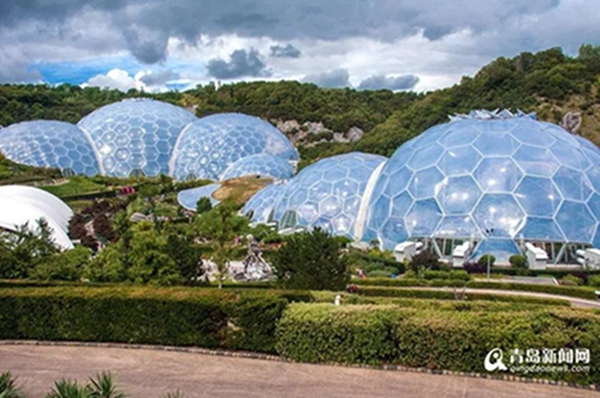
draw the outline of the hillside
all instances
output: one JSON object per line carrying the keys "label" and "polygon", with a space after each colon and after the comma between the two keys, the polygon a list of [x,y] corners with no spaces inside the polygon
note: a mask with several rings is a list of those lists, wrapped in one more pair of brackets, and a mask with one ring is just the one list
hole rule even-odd
{"label": "hillside", "polygon": [[[303,160],[302,166],[324,156],[356,150],[390,156],[399,145],[437,123],[445,122],[449,114],[466,112],[479,108],[506,108],[537,112],[539,119],[559,123],[567,112],[581,112],[581,123],[578,133],[600,145],[600,46],[582,45],[577,57],[568,57],[558,47],[536,53],[523,53],[513,58],[499,58],[483,68],[473,77],[465,77],[453,87],[424,94],[387,91],[359,91],[351,89],[322,89],[313,84],[305,84],[293,81],[240,83],[223,85],[217,89],[212,85],[201,86],[183,93],[146,94],[131,89],[128,93],[67,85],[52,87],[45,85],[0,85],[0,125],[35,119],[54,119],[74,122],[98,107],[121,99],[135,97],[150,97],[186,107],[201,116],[219,112],[241,112],[262,117],[276,124],[291,123],[305,130],[305,125],[321,125],[324,129],[297,142]],[[332,142],[333,133],[346,134],[352,127],[364,131],[364,136],[355,143]]]}

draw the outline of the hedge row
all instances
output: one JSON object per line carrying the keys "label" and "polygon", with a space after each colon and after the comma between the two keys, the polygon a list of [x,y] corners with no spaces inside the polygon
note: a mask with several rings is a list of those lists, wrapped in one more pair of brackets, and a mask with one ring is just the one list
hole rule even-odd
{"label": "hedge row", "polygon": [[[366,296],[354,294],[341,293],[341,305],[392,305],[409,308],[432,309],[446,311],[471,311],[476,312],[519,311],[537,309],[546,309],[550,306],[556,306],[560,307],[571,306],[567,300],[557,300],[535,299],[531,300],[517,301],[488,301],[481,299],[472,299],[461,301],[453,300],[431,299],[422,299],[405,297],[375,296]],[[337,294],[332,292],[312,292],[316,303],[333,303]]]}
{"label": "hedge row", "polygon": [[312,301],[310,293],[294,292],[202,289],[135,287],[85,288],[61,287],[36,288],[0,289],[0,339],[20,339],[63,340],[193,346],[264,352],[274,352],[274,331],[283,311],[290,301]]}
{"label": "hedge row", "polygon": [[502,313],[498,312],[489,313],[400,308],[393,306],[335,306],[324,304],[299,304],[291,304],[286,310],[277,330],[277,353],[292,360],[307,362],[327,362],[357,364],[398,364],[406,366],[469,372],[487,373],[483,367],[484,359],[490,350],[499,347],[506,351],[514,348],[529,349],[589,348],[591,352],[590,373],[557,373],[524,375],[528,377],[542,377],[589,385],[600,383],[600,368],[597,360],[600,356],[600,315],[569,309],[558,309]]}
{"label": "hedge row", "polygon": [[[390,287],[368,286],[360,286],[357,292],[360,295],[370,297],[399,297],[421,299],[454,300],[457,298],[454,292],[450,291],[444,291],[420,289],[401,289]],[[501,295],[473,292],[469,292],[464,295],[466,295],[466,300],[483,300],[487,301],[532,304],[559,306],[570,306],[569,300],[511,295]],[[461,295],[461,290],[457,289],[456,293]]]}
{"label": "hedge row", "polygon": [[358,285],[374,286],[403,287],[463,287],[489,289],[526,291],[553,294],[594,300],[596,297],[595,293],[596,289],[589,287],[563,286],[515,283],[474,281],[465,282],[461,281],[442,279],[427,280],[399,278],[394,279],[390,278],[366,278],[364,279],[355,279],[351,282]]}

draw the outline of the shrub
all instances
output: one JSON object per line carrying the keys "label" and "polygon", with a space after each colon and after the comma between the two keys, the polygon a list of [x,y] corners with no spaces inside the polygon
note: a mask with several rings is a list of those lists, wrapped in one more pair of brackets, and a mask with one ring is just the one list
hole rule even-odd
{"label": "shrub", "polygon": [[91,255],[91,250],[82,246],[76,246],[73,250],[69,250],[64,252],[54,254],[48,258],[48,260],[38,265],[32,273],[32,278],[42,280],[53,280],[76,281],[80,279],[85,268],[89,264]]}
{"label": "shrub", "polygon": [[[600,316],[592,313],[567,309],[536,310],[505,313],[501,312],[440,311],[431,309],[402,308],[393,306],[333,306],[329,304],[292,304],[286,310],[277,330],[277,350],[280,355],[297,361],[381,364],[390,363],[432,369],[444,369],[463,372],[485,372],[483,360],[491,349],[498,347],[507,350],[514,348],[544,348],[585,347],[590,349],[591,359],[600,354],[600,342],[597,338],[600,328]],[[558,379],[586,385],[600,382],[600,369],[592,365],[589,373],[577,373],[561,372],[536,374],[535,377]]]}
{"label": "shrub", "polygon": [[209,198],[205,197],[201,197],[197,202],[196,207],[196,212],[199,216],[200,215],[209,211],[212,209],[212,204]]}
{"label": "shrub", "polygon": [[343,291],[350,279],[347,267],[347,258],[340,253],[341,249],[339,241],[317,227],[311,232],[298,233],[285,238],[285,245],[278,251],[273,254],[273,267],[281,285],[292,289],[330,290]]}
{"label": "shrub", "polygon": [[569,274],[564,277],[560,280],[560,284],[562,285],[573,286],[579,286],[584,284],[584,281],[580,278],[574,275]]}
{"label": "shrub", "polygon": [[479,274],[486,273],[487,269],[487,264],[482,264],[476,261],[468,261],[463,264],[463,266],[464,270],[470,274]]}
{"label": "shrub", "polygon": [[177,288],[119,287],[104,288],[62,287],[28,288],[0,288],[0,339],[63,340],[151,344],[213,348],[241,349],[262,352],[273,352],[275,341],[275,328],[289,300],[309,300],[310,296],[306,294],[263,290],[259,291]]}
{"label": "shrub", "polygon": [[490,254],[484,254],[478,259],[478,263],[482,266],[485,267],[486,273],[487,271],[488,261],[489,263],[490,268],[493,266],[496,260],[495,256],[494,256]]}
{"label": "shrub", "polygon": [[509,262],[511,266],[518,269],[522,269],[527,268],[527,259],[525,256],[519,255],[513,255],[509,257]]}
{"label": "shrub", "polygon": [[600,287],[600,275],[593,275],[588,278],[588,285],[591,286],[596,287]]}
{"label": "shrub", "polygon": [[427,250],[423,250],[417,254],[413,256],[409,266],[411,270],[415,272],[419,272],[419,270],[423,268],[431,270],[437,270],[441,269],[442,265],[439,261],[439,259],[437,255],[431,251]]}
{"label": "shrub", "polygon": [[0,398],[25,398],[25,395],[23,394],[21,389],[16,386],[16,379],[12,377],[11,373],[7,372],[0,375]]}

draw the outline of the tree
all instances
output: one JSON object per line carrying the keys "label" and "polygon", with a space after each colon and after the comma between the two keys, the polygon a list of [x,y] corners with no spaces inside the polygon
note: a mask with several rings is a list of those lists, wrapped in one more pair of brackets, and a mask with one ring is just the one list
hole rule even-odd
{"label": "tree", "polygon": [[298,289],[327,290],[343,291],[350,279],[346,257],[341,254],[341,247],[339,242],[325,231],[316,227],[312,232],[302,232],[285,238],[285,244],[281,249],[273,254],[273,267],[280,284],[285,288]]}
{"label": "tree", "polygon": [[203,237],[211,240],[212,256],[212,260],[217,267],[216,279],[221,289],[222,283],[227,277],[228,273],[228,265],[232,255],[232,249],[235,243],[233,241],[236,236],[244,232],[248,231],[248,221],[245,217],[235,216],[236,207],[234,203],[224,202],[207,212],[202,214],[197,218],[196,223],[199,234]]}
{"label": "tree", "polygon": [[149,222],[138,222],[132,229],[133,234],[131,238],[130,245],[129,257],[131,265],[127,271],[128,279],[138,284],[153,283],[164,285],[171,285],[180,283],[182,279],[178,271],[176,262],[166,253],[167,240],[165,236],[157,232],[153,227],[153,223]]}
{"label": "tree", "polygon": [[172,225],[167,230],[167,243],[165,249],[166,254],[175,261],[179,273],[185,282],[195,282],[199,280],[202,275],[201,258],[201,251],[199,247],[194,244],[194,236],[188,233],[187,229],[179,225]]}
{"label": "tree", "polygon": [[429,250],[423,250],[413,256],[409,264],[409,268],[414,272],[418,274],[424,269],[429,270],[439,270],[442,266],[437,255],[433,252]]}
{"label": "tree", "polygon": [[205,197],[201,197],[198,201],[196,205],[196,213],[199,215],[203,214],[211,210],[212,209],[212,205],[209,198]]}
{"label": "tree", "polygon": [[76,281],[80,279],[85,268],[89,264],[91,255],[91,250],[82,246],[76,246],[74,249],[58,253],[52,255],[45,261],[39,264],[32,273],[31,277],[35,279],[46,280],[53,280]]}

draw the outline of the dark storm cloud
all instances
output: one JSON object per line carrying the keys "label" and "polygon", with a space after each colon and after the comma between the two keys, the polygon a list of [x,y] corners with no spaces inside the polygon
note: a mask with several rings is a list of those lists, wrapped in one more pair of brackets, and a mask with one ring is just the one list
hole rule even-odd
{"label": "dark storm cloud", "polygon": [[159,72],[146,75],[140,78],[141,82],[149,86],[163,85],[170,81],[175,80],[180,78],[179,74],[171,70],[166,70]]}
{"label": "dark storm cloud", "polygon": [[335,69],[331,71],[318,74],[309,75],[304,78],[303,81],[313,83],[321,87],[328,88],[341,88],[350,86],[349,79],[349,74],[348,70],[344,69]]}
{"label": "dark storm cloud", "polygon": [[271,52],[271,56],[275,57],[284,58],[299,58],[301,54],[301,51],[292,45],[288,44],[284,46],[279,44],[270,47]]}
{"label": "dark storm cloud", "polygon": [[171,0],[167,2],[160,0],[1,0],[0,5],[0,30],[17,27],[24,22],[33,21],[40,25],[64,24],[67,19],[91,10],[106,11],[115,29],[121,32],[126,46],[140,61],[148,63],[160,62],[166,58],[166,44],[169,38],[176,37],[195,45],[200,34],[215,36],[223,34],[234,34],[247,37],[267,37],[277,40],[304,39],[336,40],[352,37],[369,37],[381,40],[394,40],[423,30],[424,34],[431,39],[438,39],[457,30],[467,28],[476,33],[500,28],[513,17],[522,18],[529,15],[534,16],[556,7],[560,0],[489,0],[483,5],[480,0],[454,0],[439,2],[428,0],[358,0],[349,2],[345,0],[295,0],[285,1],[263,0],[239,0],[224,2],[217,0]]}
{"label": "dark storm cloud", "polygon": [[393,91],[402,90],[408,90],[414,88],[419,81],[419,77],[414,75],[407,75],[396,77],[391,77],[383,75],[375,75],[367,78],[360,83],[358,87],[359,90],[375,90],[388,89]]}
{"label": "dark storm cloud", "polygon": [[216,59],[210,60],[207,67],[209,75],[218,79],[232,79],[244,77],[265,77],[271,74],[262,60],[259,52],[253,48],[248,51],[243,50],[235,50],[230,56],[230,60]]}

